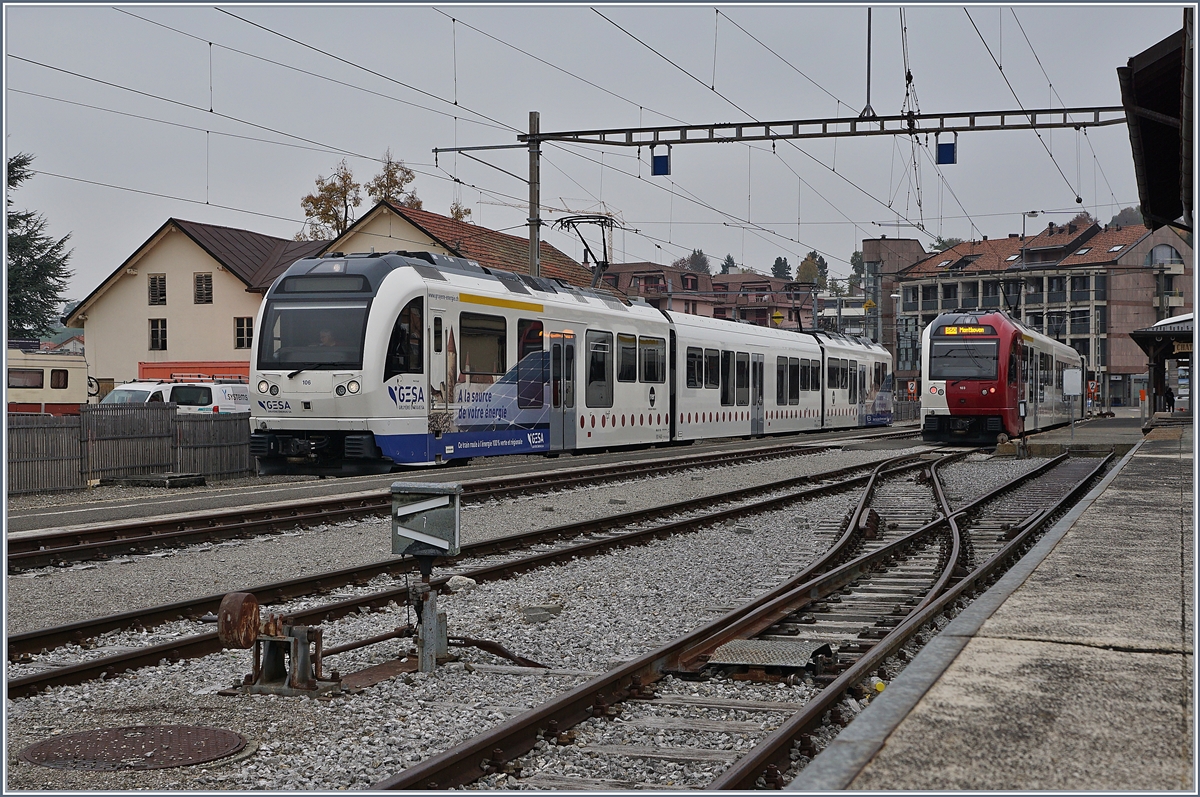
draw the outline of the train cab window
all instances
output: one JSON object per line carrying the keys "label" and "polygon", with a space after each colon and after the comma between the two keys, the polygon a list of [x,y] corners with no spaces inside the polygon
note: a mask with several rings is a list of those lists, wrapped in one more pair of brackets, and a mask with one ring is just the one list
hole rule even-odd
{"label": "train cab window", "polygon": [[704,349],[704,387],[707,389],[719,389],[721,384],[720,375],[720,351],[711,349]]}
{"label": "train cab window", "polygon": [[859,385],[858,365],[856,360],[848,360],[848,379],[849,401],[852,405],[858,403]]}
{"label": "train cab window", "polygon": [[439,316],[434,318],[433,325],[433,351],[436,353],[441,353],[443,349],[443,319]]}
{"label": "train cab window", "polygon": [[704,363],[703,350],[695,347],[687,347],[686,352],[686,386],[689,388],[701,388],[703,385],[703,377]]}
{"label": "train cab window", "polygon": [[734,406],[734,356],[733,352],[725,351],[721,351],[721,406]]}
{"label": "train cab window", "polygon": [[535,320],[519,319],[518,324],[518,335],[517,402],[518,408],[542,408],[544,401],[544,386],[547,380],[547,354],[543,349],[543,329],[542,322]]}
{"label": "train cab window", "polygon": [[506,321],[505,317],[463,312],[460,316],[459,324],[460,340],[458,367],[461,373],[468,374],[501,375],[507,371],[506,360]]}
{"label": "train cab window", "polygon": [[29,369],[9,368],[8,373],[7,386],[10,388],[19,388],[42,389],[44,386],[44,369]]}
{"label": "train cab window", "polygon": [[789,375],[788,370],[788,358],[784,357],[777,357],[776,392],[776,406],[786,406],[788,402],[788,389],[789,385],[788,380]]}
{"label": "train cab window", "polygon": [[402,309],[395,322],[388,346],[385,363],[384,376],[385,381],[399,374],[412,373],[423,374],[423,348],[422,344],[423,316],[423,298],[415,298]]}
{"label": "train cab window", "polygon": [[643,336],[638,339],[638,347],[641,382],[646,383],[664,383],[666,379],[666,342],[664,338],[647,337]]}
{"label": "train cab window", "polygon": [[51,389],[66,389],[68,385],[69,372],[65,369],[51,369]]}
{"label": "train cab window", "polygon": [[617,382],[637,382],[637,360],[638,356],[636,336],[627,334],[617,334],[617,341],[618,350],[617,357]]}
{"label": "train cab window", "polygon": [[750,357],[749,353],[739,352],[736,355],[736,406],[747,406],[749,403],[750,361]]}
{"label": "train cab window", "polygon": [[935,380],[993,380],[997,378],[998,362],[998,348],[996,340],[960,339],[945,341],[934,341],[931,346],[929,365],[929,378]]}
{"label": "train cab window", "polygon": [[587,406],[601,408],[613,406],[613,358],[612,354],[613,336],[611,332],[587,331],[585,338],[588,360],[585,399]]}
{"label": "train cab window", "polygon": [[797,358],[790,358],[788,369],[788,405],[799,405],[800,381],[800,360]]}

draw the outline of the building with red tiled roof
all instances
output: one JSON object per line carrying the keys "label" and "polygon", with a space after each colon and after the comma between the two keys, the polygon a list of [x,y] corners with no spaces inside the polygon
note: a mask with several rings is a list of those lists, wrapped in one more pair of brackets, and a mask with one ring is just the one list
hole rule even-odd
{"label": "building with red tiled roof", "polygon": [[803,319],[811,318],[812,297],[809,286],[755,272],[744,271],[715,275],[712,279],[716,304],[713,316],[760,325],[794,329],[804,326]]}
{"label": "building with red tiled roof", "polygon": [[296,260],[322,251],[327,241],[295,241],[240,229],[170,218],[63,319],[67,327],[84,329],[89,375],[100,380],[118,382],[135,380],[147,365],[180,372],[211,372],[248,374],[254,322],[261,299],[273,279]]}
{"label": "building with red tiled roof", "polygon": [[[336,239],[328,244],[323,251],[340,252],[430,251],[474,260],[484,267],[525,274],[529,273],[529,239],[493,230],[428,211],[412,209],[396,203],[384,201],[375,205]],[[541,276],[566,282],[579,287],[591,286],[592,272],[547,242],[540,241],[539,251]]]}
{"label": "building with red tiled roof", "polygon": [[628,295],[641,297],[652,306],[661,309],[712,317],[716,301],[713,292],[713,279],[711,275],[676,266],[662,265],[646,262],[611,264],[602,277],[602,286]]}
{"label": "building with red tiled roof", "polygon": [[1099,382],[1103,400],[1122,405],[1131,401],[1146,370],[1146,357],[1128,335],[1167,317],[1192,310],[1193,250],[1190,243],[1169,227],[1152,232],[1142,225],[1051,225],[1031,236],[1010,235],[1003,239],[968,241],[921,258],[896,275],[902,300],[897,319],[896,373],[901,380],[919,378],[920,331],[943,311],[1005,309],[1029,326],[1075,348],[1087,357],[1089,378]]}

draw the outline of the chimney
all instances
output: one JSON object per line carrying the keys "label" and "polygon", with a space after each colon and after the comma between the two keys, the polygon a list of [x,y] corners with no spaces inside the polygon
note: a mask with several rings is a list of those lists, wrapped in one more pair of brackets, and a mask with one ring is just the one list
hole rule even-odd
{"label": "chimney", "polygon": [[1009,235],[1008,233],[1008,238],[1012,239],[1014,238],[1018,238],[1020,234],[1016,233],[1010,233]]}
{"label": "chimney", "polygon": [[1074,224],[1069,224],[1068,227],[1068,233],[1071,234],[1075,233],[1077,230],[1077,226]]}
{"label": "chimney", "polygon": [[988,240],[988,236],[984,235],[983,237],[982,235],[982,241],[985,242]]}
{"label": "chimney", "polygon": [[1048,232],[1051,236],[1055,234],[1055,223],[1051,221],[1048,225]]}

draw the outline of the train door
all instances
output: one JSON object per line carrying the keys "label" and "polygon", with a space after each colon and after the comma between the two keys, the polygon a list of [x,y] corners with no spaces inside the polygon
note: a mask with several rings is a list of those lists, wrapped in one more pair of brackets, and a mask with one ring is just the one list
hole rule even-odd
{"label": "train door", "polygon": [[550,375],[550,451],[573,450],[576,444],[575,352],[576,340],[574,332],[548,320],[546,338],[549,349]]}
{"label": "train door", "polygon": [[428,357],[429,369],[430,398],[429,403],[430,409],[436,409],[440,405],[444,409],[448,406],[454,386],[447,378],[445,315],[444,311],[431,309],[428,333],[429,347]]}
{"label": "train door", "polygon": [[765,432],[764,409],[764,354],[751,354],[751,436],[762,436]]}
{"label": "train door", "polygon": [[857,379],[858,387],[857,393],[858,415],[858,425],[865,425],[866,405],[868,395],[866,378],[867,368],[867,364],[859,362],[857,372],[857,378],[853,372],[850,376],[851,380]]}

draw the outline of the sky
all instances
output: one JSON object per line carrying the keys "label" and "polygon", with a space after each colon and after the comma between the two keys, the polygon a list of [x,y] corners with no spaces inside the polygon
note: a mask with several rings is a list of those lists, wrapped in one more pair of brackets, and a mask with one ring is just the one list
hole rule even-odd
{"label": "sky", "polygon": [[[386,149],[418,173],[412,186],[428,210],[447,214],[454,200],[471,209],[473,222],[526,237],[528,153],[520,148],[433,155],[433,148],[513,145],[536,109],[543,132],[857,116],[867,104],[867,7],[847,5],[410,5],[406,6],[232,5],[6,6],[5,11],[5,154],[33,153],[35,175],[11,197],[15,206],[44,212],[53,236],[71,235],[73,277],[66,298],[82,299],[171,217],[291,237],[304,227],[300,199],[344,159],[360,183],[373,177]],[[1086,130],[973,132],[959,136],[957,164],[935,166],[933,138],[879,137],[790,142],[688,144],[672,148],[670,177],[650,176],[650,150],[546,143],[541,164],[543,219],[602,211],[616,216],[612,261],[669,263],[699,248],[711,257],[714,271],[728,253],[741,266],[767,272],[781,255],[794,267],[814,248],[828,260],[832,277],[845,276],[864,237],[910,237],[929,248],[937,235],[967,239],[1021,232],[1023,211],[1047,212],[1026,222],[1031,231],[1086,209],[1103,222],[1138,200],[1127,128],[1117,125]],[[917,108],[924,113],[1120,105],[1116,68],[1182,26],[1181,5],[872,6],[870,105],[881,116],[906,111],[906,54]],[[547,225],[542,237],[580,261],[584,253],[576,236]]]}

